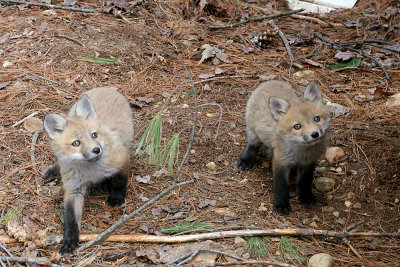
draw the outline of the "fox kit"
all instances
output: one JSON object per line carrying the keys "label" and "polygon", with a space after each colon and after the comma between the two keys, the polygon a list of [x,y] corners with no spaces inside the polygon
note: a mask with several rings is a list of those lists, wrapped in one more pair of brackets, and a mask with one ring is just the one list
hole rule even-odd
{"label": "fox kit", "polygon": [[248,144],[244,152],[237,161],[237,169],[242,170],[250,169],[254,164],[261,146],[265,146],[273,151],[272,167],[273,171],[274,203],[273,207],[275,212],[282,216],[287,216],[292,211],[289,199],[289,175],[297,175],[297,192],[299,201],[303,205],[311,205],[316,203],[316,198],[312,192],[313,174],[317,160],[325,153],[328,139],[327,131],[329,127],[329,112],[322,102],[322,96],[317,84],[313,82],[309,83],[302,98],[298,97],[290,84],[281,81],[273,80],[261,84],[252,94],[247,102],[246,113],[246,128]]}
{"label": "fox kit", "polygon": [[45,178],[61,173],[64,192],[64,227],[63,242],[59,252],[63,255],[73,253],[78,246],[80,226],[85,194],[89,185],[99,183],[110,193],[106,202],[109,206],[114,207],[122,205],[125,200],[126,190],[130,165],[130,149],[134,134],[131,109],[127,100],[113,88],[95,88],[83,94],[80,98],[72,107],[66,118],[56,114],[49,114],[45,116],[44,127],[51,141],[51,147],[59,161],[45,173]]}

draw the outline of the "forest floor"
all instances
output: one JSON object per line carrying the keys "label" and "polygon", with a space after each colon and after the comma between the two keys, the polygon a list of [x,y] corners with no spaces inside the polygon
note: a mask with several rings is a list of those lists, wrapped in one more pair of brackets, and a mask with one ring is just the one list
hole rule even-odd
{"label": "forest floor", "polygon": [[[400,231],[400,142],[400,109],[392,101],[400,88],[400,6],[397,1],[374,1],[360,0],[351,10],[340,10],[323,15],[309,14],[320,22],[288,15],[273,19],[291,44],[295,64],[291,70],[287,51],[280,37],[266,20],[258,20],[223,29],[208,29],[212,25],[227,25],[250,18],[288,11],[283,1],[231,1],[227,0],[205,1],[176,0],[148,1],[112,1],[105,6],[93,0],[78,3],[73,6],[98,10],[92,13],[0,4],[0,168],[2,175],[0,185],[0,237],[8,237],[19,241],[5,244],[14,256],[29,257],[46,257],[54,263],[59,263],[58,244],[40,244],[37,239],[40,234],[61,236],[63,232],[62,189],[59,181],[47,183],[42,178],[44,173],[55,161],[45,131],[21,121],[30,115],[42,120],[47,113],[65,113],[84,91],[97,86],[115,86],[131,101],[135,126],[135,141],[139,140],[151,119],[162,110],[162,146],[176,133],[180,133],[179,156],[175,171],[184,155],[190,139],[195,105],[192,89],[182,64],[178,60],[159,51],[163,50],[179,56],[190,71],[197,93],[198,104],[217,103],[224,109],[219,127],[219,106],[199,106],[195,139],[191,151],[179,177],[179,182],[194,179],[194,183],[178,188],[130,220],[114,233],[125,235],[134,234],[165,235],[162,230],[177,226],[190,226],[200,228],[194,233],[223,230],[309,228],[339,232],[350,228],[355,232],[395,233]],[[344,157],[331,163],[324,158],[319,162],[316,177],[329,177],[335,180],[334,189],[327,193],[316,192],[319,204],[308,208],[300,206],[293,193],[291,200],[293,210],[287,218],[276,215],[272,210],[272,184],[270,162],[262,159],[251,171],[238,172],[234,164],[246,146],[244,114],[247,98],[259,84],[269,79],[280,79],[290,82],[301,92],[311,80],[317,81],[325,99],[337,107],[332,115],[330,146],[344,149]],[[62,263],[81,265],[164,264],[195,248],[215,249],[251,260],[274,261],[303,266],[314,253],[329,253],[337,266],[398,266],[400,262],[400,241],[398,237],[380,237],[364,236],[344,238],[312,235],[256,239],[265,243],[259,254],[249,248],[249,238],[239,239],[229,238],[182,244],[171,244],[104,242],[70,258],[62,259]],[[86,199],[81,234],[99,233],[113,224],[124,214],[132,212],[171,184],[173,178],[164,172],[159,173],[144,159],[136,159],[132,153],[132,164],[126,202],[122,208],[111,209],[105,205],[106,195],[95,191]],[[345,47],[342,53],[317,37],[318,33],[334,43],[359,42]],[[205,43],[220,51],[215,56],[200,62]],[[387,75],[372,59],[345,48],[356,49],[384,63]],[[111,64],[83,61],[89,57],[106,58]],[[262,47],[250,41],[266,32]],[[220,263],[230,259],[220,255],[215,260]],[[292,254],[286,251],[287,246],[293,245]],[[4,249],[0,249],[0,256],[8,256]],[[62,5],[62,1],[56,0],[51,4]]]}

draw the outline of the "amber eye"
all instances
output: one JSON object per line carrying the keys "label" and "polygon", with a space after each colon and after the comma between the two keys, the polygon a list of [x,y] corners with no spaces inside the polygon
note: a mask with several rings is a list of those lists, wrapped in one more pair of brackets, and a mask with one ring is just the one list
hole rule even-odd
{"label": "amber eye", "polygon": [[315,122],[319,122],[320,121],[320,117],[319,116],[315,116],[314,119]]}
{"label": "amber eye", "polygon": [[93,139],[94,137],[94,139],[98,137],[98,134],[95,132],[94,131],[91,135]]}
{"label": "amber eye", "polygon": [[301,124],[295,124],[294,127],[295,130],[298,130],[302,127]]}
{"label": "amber eye", "polygon": [[78,140],[76,140],[72,142],[72,146],[77,147],[82,143]]}

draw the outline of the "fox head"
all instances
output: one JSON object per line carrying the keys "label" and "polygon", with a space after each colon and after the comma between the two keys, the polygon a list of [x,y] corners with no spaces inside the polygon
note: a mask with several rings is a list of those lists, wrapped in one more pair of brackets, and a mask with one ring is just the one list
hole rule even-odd
{"label": "fox head", "polygon": [[87,95],[82,95],[78,102],[73,106],[72,111],[68,119],[65,118],[57,114],[49,114],[45,116],[44,123],[44,127],[50,139],[51,139],[52,147],[57,157],[61,160],[87,162],[93,162],[99,160],[102,155],[104,147],[104,141],[99,124],[97,120],[97,116],[95,108],[90,99]]}
{"label": "fox head", "polygon": [[314,145],[325,139],[326,132],[329,127],[329,112],[322,102],[322,96],[320,90],[315,82],[311,82],[305,89],[303,99],[290,103],[282,98],[270,97],[269,101],[269,105],[272,116],[277,122],[277,132],[285,139],[289,141],[304,145]]}

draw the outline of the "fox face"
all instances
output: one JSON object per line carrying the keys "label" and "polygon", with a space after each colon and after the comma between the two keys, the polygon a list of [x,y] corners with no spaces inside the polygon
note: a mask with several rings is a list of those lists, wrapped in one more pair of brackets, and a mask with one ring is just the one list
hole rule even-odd
{"label": "fox face", "polygon": [[49,114],[45,116],[44,124],[46,131],[52,142],[52,146],[55,153],[60,160],[79,162],[95,162],[101,158],[105,147],[105,139],[101,133],[101,129],[97,120],[97,116],[94,107],[89,98],[84,94],[73,109],[75,114],[72,118],[68,120],[57,114]]}
{"label": "fox face", "polygon": [[324,140],[326,132],[329,127],[329,112],[322,103],[322,97],[319,89],[315,83],[310,83],[307,87],[304,93],[304,99],[302,99],[290,104],[284,99],[272,97],[270,99],[270,110],[273,117],[277,122],[277,134],[289,143],[304,146],[312,146]]}

